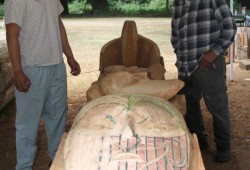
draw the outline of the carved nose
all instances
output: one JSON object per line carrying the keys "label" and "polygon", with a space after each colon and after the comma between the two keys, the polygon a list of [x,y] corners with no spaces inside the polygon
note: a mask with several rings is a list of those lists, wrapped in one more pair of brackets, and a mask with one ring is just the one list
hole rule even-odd
{"label": "carved nose", "polygon": [[122,138],[126,138],[129,139],[133,137],[133,132],[129,126],[127,125],[124,129],[122,133]]}

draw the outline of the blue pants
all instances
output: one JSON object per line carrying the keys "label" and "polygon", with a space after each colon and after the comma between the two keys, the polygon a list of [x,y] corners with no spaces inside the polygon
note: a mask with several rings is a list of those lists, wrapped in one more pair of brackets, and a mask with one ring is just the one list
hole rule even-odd
{"label": "blue pants", "polygon": [[37,147],[36,148],[37,136],[41,117],[44,119],[45,127],[48,140],[48,150],[50,159],[53,159],[55,155],[62,136],[64,132],[66,123],[67,107],[67,92],[66,71],[64,63],[59,64],[50,66],[42,66],[28,67],[24,69],[25,73],[30,80],[31,84],[29,91],[25,93],[15,90],[16,102],[17,113],[16,114],[16,143],[17,161],[16,170],[31,170],[35,158]]}
{"label": "blue pants", "polygon": [[198,67],[193,73],[190,77],[185,77],[179,76],[179,79],[185,81],[185,86],[180,92],[180,94],[185,94],[186,102],[186,106],[187,112],[185,116],[186,122],[189,129],[191,133],[196,133],[198,137],[203,135],[205,130],[202,116],[200,106],[200,101],[203,96],[207,108],[212,115],[213,119],[213,126],[215,141],[217,146],[222,147],[229,148],[230,142],[230,117],[228,105],[228,101],[226,81],[226,71],[225,58],[220,56],[219,56],[207,71]]}

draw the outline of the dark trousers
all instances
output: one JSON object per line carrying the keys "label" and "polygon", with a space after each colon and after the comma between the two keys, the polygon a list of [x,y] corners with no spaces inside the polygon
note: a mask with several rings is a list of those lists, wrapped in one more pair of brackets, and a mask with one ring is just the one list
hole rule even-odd
{"label": "dark trousers", "polygon": [[226,68],[225,61],[224,57],[218,57],[213,64],[211,64],[210,68],[206,70],[198,67],[193,73],[190,77],[179,76],[179,79],[185,81],[185,86],[180,92],[181,94],[185,94],[186,102],[186,108],[187,112],[185,118],[187,125],[191,133],[196,133],[198,137],[204,137],[205,130],[202,116],[200,106],[200,101],[203,96],[207,108],[212,115],[213,119],[213,125],[215,141],[217,147],[224,147],[229,148],[230,142],[230,136],[231,132],[230,127],[230,116],[228,106],[228,101],[226,81]]}

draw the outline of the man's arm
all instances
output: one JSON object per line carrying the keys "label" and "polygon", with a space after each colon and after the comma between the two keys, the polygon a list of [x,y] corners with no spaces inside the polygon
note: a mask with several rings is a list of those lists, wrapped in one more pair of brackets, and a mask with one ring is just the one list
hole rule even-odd
{"label": "man's arm", "polygon": [[236,24],[230,10],[228,6],[225,2],[224,0],[213,0],[214,13],[217,20],[220,26],[221,30],[221,31],[219,39],[216,44],[212,47],[212,49],[216,54],[218,56],[225,53],[225,52],[230,46],[233,43],[237,29]]}
{"label": "man's arm", "polygon": [[176,53],[177,55],[178,41],[179,41],[178,36],[178,31],[176,27],[175,28],[175,24],[174,21],[175,23],[174,18],[173,16],[171,23],[171,38],[170,43],[171,41],[172,46],[174,49],[174,53]]}
{"label": "man's arm", "polygon": [[58,17],[60,30],[62,42],[63,51],[66,57],[67,57],[67,61],[71,69],[71,72],[70,73],[75,76],[80,74],[81,70],[79,65],[77,61],[75,59],[70,46],[68,40],[65,28],[60,16]]}
{"label": "man's arm", "polygon": [[219,24],[220,24],[221,32],[219,39],[216,44],[212,47],[212,49],[205,53],[201,60],[199,64],[201,67],[206,69],[210,67],[211,63],[213,63],[216,58],[220,55],[225,53],[225,52],[230,46],[233,43],[237,29],[235,22],[231,13],[227,5],[224,0],[212,0],[215,13],[215,16]]}
{"label": "man's arm", "polygon": [[14,73],[15,85],[17,89],[21,92],[27,92],[31,84],[30,80],[28,78],[24,73],[21,66],[20,46],[19,41],[19,34],[21,29],[18,25],[14,23],[11,23],[6,25],[6,37],[9,54],[11,60],[13,72]]}

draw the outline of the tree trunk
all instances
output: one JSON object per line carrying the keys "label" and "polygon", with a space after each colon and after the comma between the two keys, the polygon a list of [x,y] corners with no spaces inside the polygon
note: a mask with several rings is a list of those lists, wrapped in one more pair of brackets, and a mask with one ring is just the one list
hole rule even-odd
{"label": "tree trunk", "polygon": [[169,7],[169,0],[166,0],[166,9],[170,8]]}
{"label": "tree trunk", "polygon": [[107,7],[108,3],[107,4],[107,0],[89,0],[90,3],[92,7],[92,10],[96,10],[105,9],[103,8]]}
{"label": "tree trunk", "polygon": [[61,15],[64,16],[69,15],[68,2],[68,0],[60,0],[62,5],[64,8],[64,10]]}
{"label": "tree trunk", "polygon": [[[171,9],[169,2],[169,0],[166,0],[166,14],[169,15],[173,12],[169,9]],[[171,5],[172,7],[172,4]]]}

